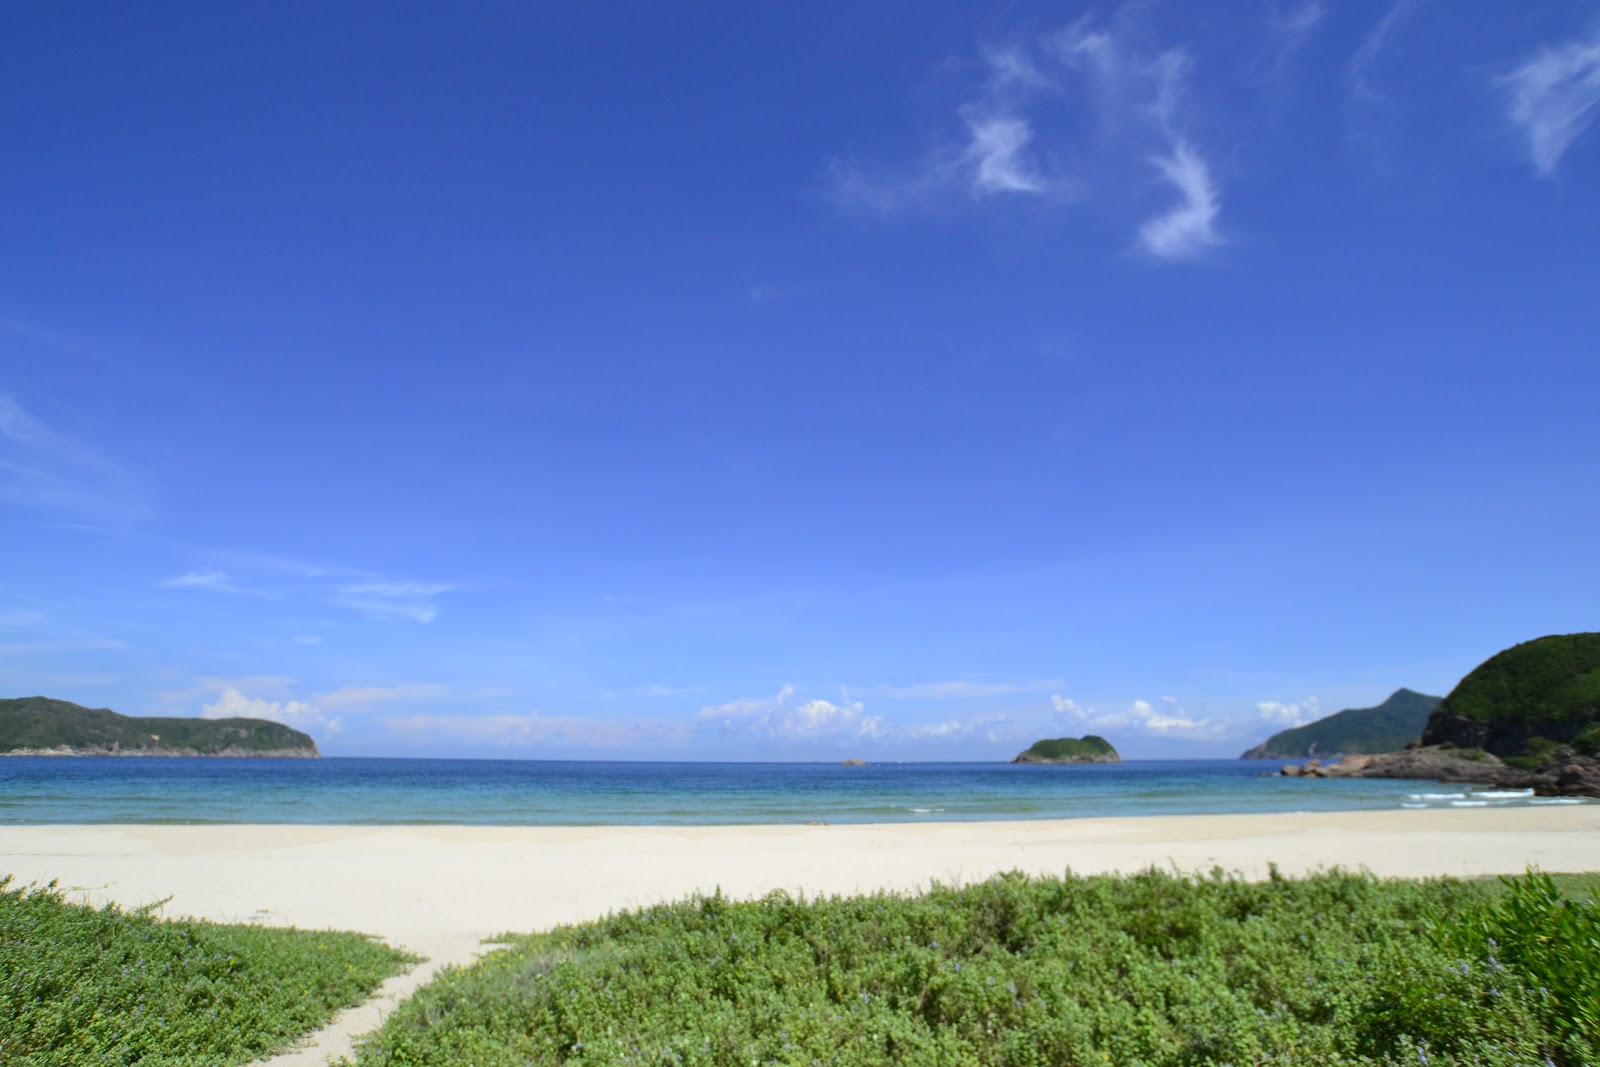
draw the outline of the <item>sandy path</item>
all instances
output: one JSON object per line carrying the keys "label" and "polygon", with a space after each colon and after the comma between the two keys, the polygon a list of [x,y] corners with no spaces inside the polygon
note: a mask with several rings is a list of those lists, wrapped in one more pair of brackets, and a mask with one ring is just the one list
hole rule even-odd
{"label": "sandy path", "polygon": [[442,965],[467,962],[496,932],[536,930],[715,888],[740,898],[782,888],[815,894],[924,887],[932,880],[965,883],[1011,868],[1040,873],[1126,871],[1154,865],[1203,870],[1215,866],[1259,877],[1273,861],[1288,874],[1337,865],[1391,875],[1515,873],[1532,864],[1551,871],[1600,869],[1600,804],[1567,807],[1085,819],[1033,822],[674,828],[654,827],[54,826],[0,826],[0,870],[24,882],[57,880],[94,903],[112,900],[131,906],[171,897],[164,915],[368,931],[428,957],[430,961],[386,986],[380,999],[345,1014],[309,1047],[272,1060],[273,1065],[320,1064],[349,1050],[351,1037],[373,1028],[390,1008]]}

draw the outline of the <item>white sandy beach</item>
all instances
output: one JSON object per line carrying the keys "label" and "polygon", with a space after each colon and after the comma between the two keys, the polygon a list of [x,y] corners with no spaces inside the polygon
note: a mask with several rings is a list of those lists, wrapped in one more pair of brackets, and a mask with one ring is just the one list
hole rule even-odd
{"label": "white sandy beach", "polygon": [[969,883],[1012,868],[1037,873],[1131,871],[1154,865],[1201,871],[1215,866],[1260,877],[1272,862],[1289,874],[1337,865],[1397,876],[1515,874],[1531,864],[1552,871],[1600,870],[1600,804],[1567,807],[1080,819],[1058,821],[834,826],[627,827],[87,826],[0,826],[0,871],[23,883],[51,881],[88,900],[133,906],[169,898],[162,915],[366,931],[429,957],[429,962],[386,988],[388,999],[351,1014],[312,1048],[272,1062],[313,1064],[347,1048],[349,1035],[372,1027],[383,1009],[445,964],[466,962],[497,932],[536,930],[713,889],[741,898],[780,888],[814,894],[925,887],[932,880]]}

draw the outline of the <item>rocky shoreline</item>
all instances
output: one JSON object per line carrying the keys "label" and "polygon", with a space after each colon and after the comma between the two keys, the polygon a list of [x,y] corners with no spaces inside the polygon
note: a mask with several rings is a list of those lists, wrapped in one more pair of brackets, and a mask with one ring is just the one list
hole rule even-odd
{"label": "rocky shoreline", "polygon": [[1286,777],[1419,779],[1453,783],[1481,784],[1510,789],[1532,789],[1537,796],[1600,797],[1600,760],[1580,755],[1567,747],[1553,752],[1533,770],[1511,765],[1494,755],[1478,749],[1462,749],[1452,746],[1415,744],[1400,751],[1373,755],[1354,755],[1326,763],[1315,759],[1303,764],[1286,764],[1279,773]]}
{"label": "rocky shoreline", "polygon": [[314,748],[251,750],[235,747],[230,747],[214,751],[202,751],[190,748],[175,748],[156,746],[134,749],[122,749],[115,746],[90,746],[78,748],[63,745],[49,748],[23,748],[0,752],[0,757],[156,757],[199,758],[280,758],[313,759],[320,758],[320,753]]}
{"label": "rocky shoreline", "polygon": [[1087,754],[1056,758],[1044,757],[1028,752],[1023,752],[1008,762],[1012,764],[1039,764],[1044,765],[1067,764],[1105,764],[1122,762],[1120,756],[1114,752],[1105,754]]}

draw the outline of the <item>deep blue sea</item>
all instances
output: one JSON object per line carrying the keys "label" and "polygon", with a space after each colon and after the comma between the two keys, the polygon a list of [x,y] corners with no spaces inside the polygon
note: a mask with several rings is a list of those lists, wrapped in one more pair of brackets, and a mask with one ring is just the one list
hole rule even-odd
{"label": "deep blue sea", "polygon": [[1537,798],[1422,782],[1370,780],[1303,780],[1276,776],[1279,761],[1133,761],[1110,765],[1027,766],[996,763],[887,763],[858,767],[811,763],[687,763],[339,758],[318,759],[0,758],[0,823],[294,823],[549,825],[686,825],[1007,820],[1162,814],[1308,811],[1449,806],[1487,807],[1555,802]]}

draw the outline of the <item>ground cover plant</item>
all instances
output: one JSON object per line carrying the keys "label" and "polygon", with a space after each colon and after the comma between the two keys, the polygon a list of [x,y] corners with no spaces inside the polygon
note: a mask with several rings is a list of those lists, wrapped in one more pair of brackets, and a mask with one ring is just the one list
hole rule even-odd
{"label": "ground cover plant", "polygon": [[1593,1014],[1600,971],[1600,908],[1593,881],[1557,882],[1538,874],[1503,882],[1397,881],[1344,872],[1250,882],[1220,873],[1197,878],[1153,870],[1136,876],[1033,878],[1013,874],[963,888],[934,887],[923,895],[795,900],[780,892],[745,904],[706,896],[517,938],[467,968],[448,969],[409,1000],[357,1050],[358,1066],[611,1064],[1066,1065],[1533,1065],[1565,1067],[1600,1063],[1600,1026]]}
{"label": "ground cover plant", "polygon": [[205,1065],[211,1067],[243,1063],[288,1046],[297,1038],[326,1024],[339,1009],[362,1001],[387,977],[401,970],[410,958],[364,935],[158,919],[150,912],[69,904],[55,887],[14,887],[7,876],[0,879],[0,1064],[51,1067],[59,1065]]}

